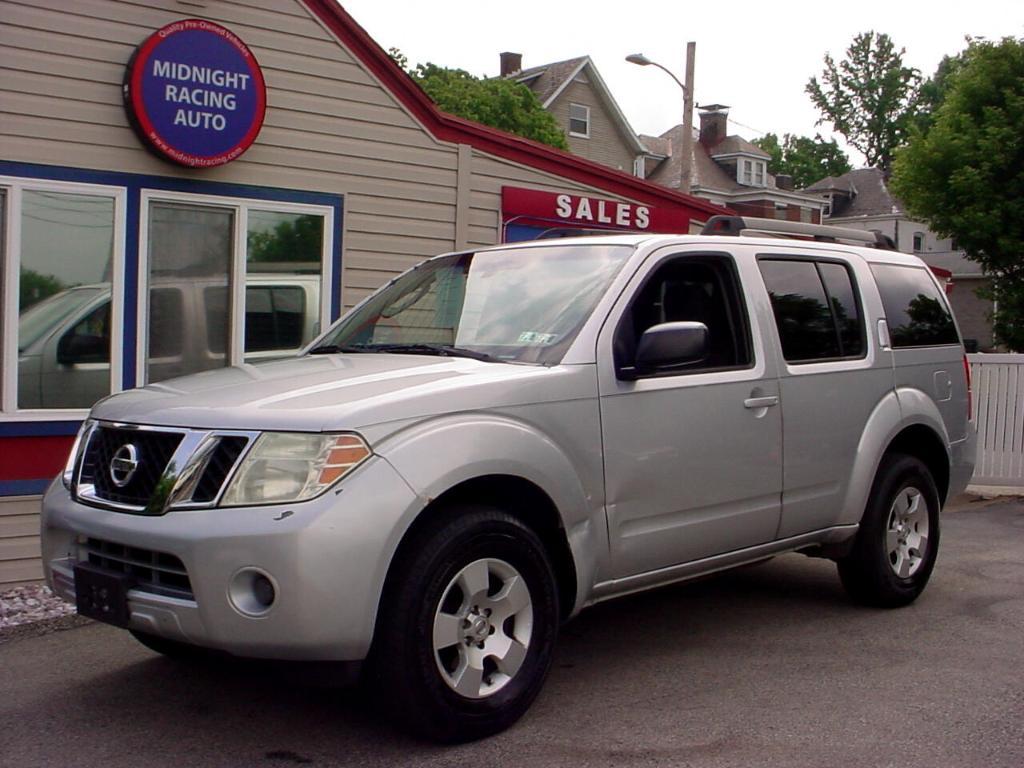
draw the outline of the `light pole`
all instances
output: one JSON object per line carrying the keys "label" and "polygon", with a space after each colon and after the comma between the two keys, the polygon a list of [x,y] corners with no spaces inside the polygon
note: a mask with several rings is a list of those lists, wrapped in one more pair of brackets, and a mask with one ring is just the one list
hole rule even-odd
{"label": "light pole", "polygon": [[691,188],[690,179],[693,145],[692,135],[693,127],[693,89],[695,58],[695,42],[687,42],[686,70],[685,75],[686,83],[681,82],[668,68],[649,59],[642,54],[633,54],[626,57],[626,61],[642,66],[654,66],[667,73],[682,90],[684,98],[683,121],[683,135],[681,151],[680,176],[680,191],[689,195]]}

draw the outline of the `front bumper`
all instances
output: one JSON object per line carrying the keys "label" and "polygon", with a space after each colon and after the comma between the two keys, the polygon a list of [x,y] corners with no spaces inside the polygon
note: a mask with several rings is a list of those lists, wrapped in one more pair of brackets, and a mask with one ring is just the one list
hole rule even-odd
{"label": "front bumper", "polygon": [[[58,478],[43,499],[41,533],[44,568],[49,585],[65,599],[75,601],[74,567],[98,541],[126,553],[149,552],[178,558],[187,573],[191,594],[163,593],[143,582],[127,592],[130,629],[248,657],[299,660],[348,661],[363,659],[369,650],[385,575],[402,533],[423,504],[388,462],[375,456],[321,497],[300,504],[171,511],[161,516],[136,515],[83,505],[73,500]],[[265,573],[276,589],[274,602],[255,616],[245,598],[246,574]]]}

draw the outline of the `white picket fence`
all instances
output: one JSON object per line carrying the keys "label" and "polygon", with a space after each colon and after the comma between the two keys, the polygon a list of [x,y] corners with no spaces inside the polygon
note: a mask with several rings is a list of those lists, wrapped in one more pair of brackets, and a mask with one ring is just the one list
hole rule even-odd
{"label": "white picket fence", "polygon": [[968,354],[972,373],[974,404],[978,427],[978,446],[975,470],[971,484],[997,486],[1024,486],[1024,354]]}

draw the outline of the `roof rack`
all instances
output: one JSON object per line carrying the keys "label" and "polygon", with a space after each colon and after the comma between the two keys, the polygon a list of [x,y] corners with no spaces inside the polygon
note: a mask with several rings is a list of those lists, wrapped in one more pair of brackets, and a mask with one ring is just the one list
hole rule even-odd
{"label": "roof rack", "polygon": [[896,250],[895,245],[890,237],[878,232],[784,220],[724,215],[718,215],[710,218],[702,230],[701,234],[708,235],[787,236],[825,242],[851,242],[855,244],[885,250]]}

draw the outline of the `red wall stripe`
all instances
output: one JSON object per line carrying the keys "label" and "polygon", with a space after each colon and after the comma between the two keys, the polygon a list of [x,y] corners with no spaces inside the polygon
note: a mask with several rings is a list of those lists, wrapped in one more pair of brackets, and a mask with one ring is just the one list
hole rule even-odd
{"label": "red wall stripe", "polygon": [[50,437],[12,437],[0,438],[0,481],[51,479],[62,471],[74,441],[74,436],[54,436]]}

